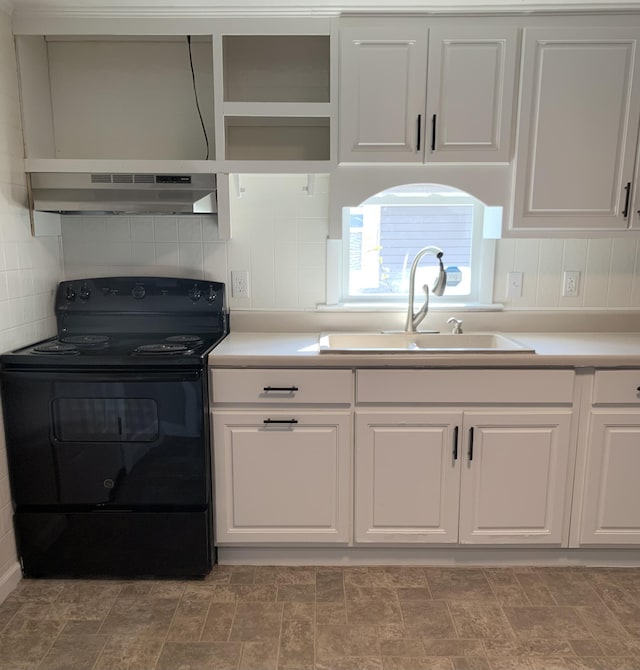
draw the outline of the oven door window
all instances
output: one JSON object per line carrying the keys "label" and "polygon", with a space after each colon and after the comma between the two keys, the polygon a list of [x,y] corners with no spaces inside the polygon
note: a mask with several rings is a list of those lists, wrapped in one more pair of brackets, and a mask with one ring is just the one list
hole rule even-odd
{"label": "oven door window", "polygon": [[151,442],[157,439],[159,432],[158,407],[155,400],[147,398],[55,398],[52,408],[54,437],[61,442]]}

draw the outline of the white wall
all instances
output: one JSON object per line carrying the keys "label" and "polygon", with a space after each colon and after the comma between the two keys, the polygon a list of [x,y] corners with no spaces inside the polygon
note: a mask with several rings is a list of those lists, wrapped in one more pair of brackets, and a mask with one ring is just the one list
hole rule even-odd
{"label": "white wall", "polygon": [[[126,273],[153,274],[174,274],[230,282],[230,270],[248,270],[250,274],[250,298],[231,300],[231,307],[267,310],[314,310],[317,304],[325,302],[326,268],[326,239],[328,228],[328,176],[317,176],[311,183],[311,196],[306,175],[244,175],[233,180],[230,197],[233,240],[226,242],[217,239],[217,226],[208,217],[63,217],[63,233],[66,274],[69,278]],[[505,304],[507,310],[640,309],[640,241],[618,238],[582,240],[501,240],[497,241],[494,286],[494,301]],[[576,270],[581,273],[578,298],[562,298],[562,278],[564,270]],[[506,296],[507,274],[518,270],[524,274],[522,297],[511,299]]]}
{"label": "white wall", "polygon": [[[31,238],[28,212],[25,207],[26,197],[22,139],[14,49],[10,17],[0,10],[0,353],[48,336],[55,332],[52,305],[53,291],[61,276],[60,238],[56,237]],[[0,429],[0,602],[19,576],[16,558],[4,437],[4,431]]]}

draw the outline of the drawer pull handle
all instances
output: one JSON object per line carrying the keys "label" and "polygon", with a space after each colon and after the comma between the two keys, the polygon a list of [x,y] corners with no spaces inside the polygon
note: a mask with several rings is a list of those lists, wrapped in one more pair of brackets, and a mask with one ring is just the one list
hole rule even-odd
{"label": "drawer pull handle", "polygon": [[456,460],[458,459],[458,439],[459,427],[455,425],[454,429],[453,438],[453,459]]}
{"label": "drawer pull handle", "polygon": [[297,424],[299,420],[295,419],[272,419],[268,418],[263,420],[263,424]]}
{"label": "drawer pull handle", "polygon": [[267,386],[262,389],[266,392],[297,392],[300,388],[296,386],[285,387],[281,387]]}
{"label": "drawer pull handle", "polygon": [[638,386],[636,390],[639,394],[640,392],[640,386],[639,387]]}
{"label": "drawer pull handle", "polygon": [[469,430],[469,437],[468,456],[468,460],[471,462],[473,459],[474,437],[474,429],[472,426]]}

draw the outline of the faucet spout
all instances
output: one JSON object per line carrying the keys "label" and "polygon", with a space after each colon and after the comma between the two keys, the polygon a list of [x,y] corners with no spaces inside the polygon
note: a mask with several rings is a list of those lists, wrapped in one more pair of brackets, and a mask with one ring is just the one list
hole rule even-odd
{"label": "faucet spout", "polygon": [[431,290],[434,295],[442,296],[446,287],[447,277],[442,260],[443,252],[440,248],[433,246],[429,246],[419,250],[413,261],[410,272],[409,285],[409,300],[408,304],[406,324],[405,328],[406,332],[415,332],[418,326],[427,315],[429,306],[429,289],[426,283],[423,287],[425,294],[425,301],[421,308],[415,313],[413,312],[415,295],[415,277],[418,265],[423,256],[430,254],[437,257],[439,264],[439,271],[438,276]]}

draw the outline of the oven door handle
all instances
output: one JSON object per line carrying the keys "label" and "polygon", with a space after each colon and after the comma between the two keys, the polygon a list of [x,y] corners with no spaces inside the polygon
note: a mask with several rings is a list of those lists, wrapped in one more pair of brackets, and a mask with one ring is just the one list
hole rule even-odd
{"label": "oven door handle", "polygon": [[5,370],[1,374],[6,379],[22,379],[34,381],[71,382],[87,383],[114,382],[158,383],[167,382],[193,382],[201,380],[201,372],[196,370],[192,371],[161,371],[152,374],[148,372],[123,370],[119,371],[93,371],[79,370],[72,372],[62,372],[35,370]]}

